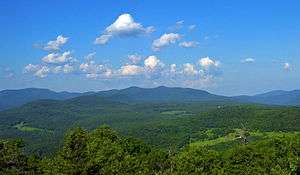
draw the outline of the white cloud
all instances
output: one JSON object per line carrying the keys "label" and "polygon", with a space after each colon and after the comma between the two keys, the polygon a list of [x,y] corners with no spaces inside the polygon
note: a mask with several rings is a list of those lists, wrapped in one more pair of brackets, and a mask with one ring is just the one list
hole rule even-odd
{"label": "white cloud", "polygon": [[72,58],[71,54],[71,53],[72,52],[68,51],[61,54],[59,53],[51,53],[46,56],[42,58],[42,62],[43,61],[46,63],[56,64],[60,64],[68,62],[74,59]]}
{"label": "white cloud", "polygon": [[128,57],[129,61],[133,64],[138,64],[141,60],[142,58],[143,57],[137,54],[131,54],[133,55],[128,55]]}
{"label": "white cloud", "polygon": [[95,61],[88,61],[90,62],[80,64],[79,67],[80,71],[82,71],[86,76],[88,78],[94,79],[100,77],[110,77],[112,74],[112,70],[107,67],[106,65],[100,64],[96,64]]}
{"label": "white cloud", "polygon": [[52,41],[50,41],[46,44],[47,45],[43,47],[43,49],[48,51],[51,50],[59,50],[61,46],[63,46],[66,42],[67,44],[67,42],[69,38],[65,37],[61,36],[63,35],[58,35],[60,36],[57,36],[56,40]]}
{"label": "white cloud", "polygon": [[179,46],[187,48],[189,48],[198,47],[196,46],[200,43],[193,41],[187,41],[179,43]]}
{"label": "white cloud", "polygon": [[198,61],[199,65],[203,67],[203,68],[207,70],[211,68],[218,68],[220,66],[220,62],[219,61],[215,61],[215,60],[209,58],[209,57],[206,57],[202,58]]}
{"label": "white cloud", "polygon": [[30,64],[26,65],[24,69],[24,73],[28,73],[35,72],[40,69],[40,65],[39,65]]}
{"label": "white cloud", "polygon": [[119,16],[115,22],[106,28],[102,35],[97,38],[96,37],[95,44],[106,44],[111,38],[115,36],[124,37],[133,37],[141,35],[150,33],[154,31],[154,27],[150,26],[151,27],[143,27],[143,25],[134,21],[133,17],[129,14],[123,14]]}
{"label": "white cloud", "polygon": [[255,61],[255,59],[251,58],[247,58],[241,61],[243,63],[254,63]]}
{"label": "white cloud", "polygon": [[132,75],[136,75],[142,73],[144,71],[143,67],[142,67],[135,65],[126,65],[122,66],[120,70],[120,74],[125,76]]}
{"label": "white cloud", "polygon": [[187,64],[183,64],[183,73],[187,75],[194,75],[198,74],[198,72],[193,64],[189,63],[185,63]]}
{"label": "white cloud", "polygon": [[111,39],[113,35],[109,34],[104,34],[102,35],[97,38],[96,37],[95,44],[99,44],[103,45],[107,43],[110,39],[110,37]]}
{"label": "white cloud", "polygon": [[144,64],[146,68],[153,69],[154,69],[159,66],[162,67],[163,67],[163,63],[155,56],[151,55],[153,56],[150,56],[146,59],[144,60]]}
{"label": "white cloud", "polygon": [[48,76],[48,74],[52,73],[56,74],[60,73],[64,73],[67,74],[73,72],[75,69],[73,65],[67,64],[66,64],[62,66],[52,66],[42,65],[36,64],[38,65],[31,64],[27,64],[24,69],[24,73],[30,73],[40,78],[44,78]]}
{"label": "white cloud", "polygon": [[176,64],[171,64],[170,67],[170,71],[171,73],[175,73],[176,72],[176,68],[177,68]]}
{"label": "white cloud", "polygon": [[63,66],[63,72],[66,73],[70,73],[74,71],[74,67],[72,65],[66,64]]}
{"label": "white cloud", "polygon": [[164,34],[158,39],[154,40],[152,44],[152,48],[154,51],[158,51],[163,47],[168,46],[168,45],[176,43],[176,41],[180,39],[182,36],[178,34],[174,33],[167,33],[169,34]]}
{"label": "white cloud", "polygon": [[80,64],[79,68],[84,72],[92,73],[96,73],[101,72],[104,70],[105,66],[101,64],[97,64],[93,61],[91,61],[89,62]]}
{"label": "white cloud", "polygon": [[283,67],[285,70],[290,71],[291,70],[291,66],[290,63],[286,62],[287,63],[284,63]]}
{"label": "white cloud", "polygon": [[42,66],[33,74],[36,76],[40,78],[43,78],[47,77],[49,72],[50,72],[50,69],[46,66]]}
{"label": "white cloud", "polygon": [[[131,61],[119,67],[111,68],[105,64],[98,64],[93,59],[95,54],[91,53],[85,57],[85,61],[81,63],[75,62],[67,62],[63,64],[47,64],[43,63],[38,65],[30,64],[24,67],[24,71],[32,74],[37,77],[44,78],[52,74],[68,74],[74,72],[82,74],[89,79],[102,80],[106,79],[106,81],[119,82],[123,84],[138,83],[153,85],[160,85],[181,86],[198,88],[207,87],[213,84],[218,77],[217,71],[220,69],[214,69],[219,67],[219,62],[207,57],[199,60],[198,64],[187,63],[182,65],[171,64],[165,67],[163,63],[157,56],[152,55],[145,58],[141,64],[142,57],[136,54],[128,56]],[[126,82],[130,76],[130,82]]]}

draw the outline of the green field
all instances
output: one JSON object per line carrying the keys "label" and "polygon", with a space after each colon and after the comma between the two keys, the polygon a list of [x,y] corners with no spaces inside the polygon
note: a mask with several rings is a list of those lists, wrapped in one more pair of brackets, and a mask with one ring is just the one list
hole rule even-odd
{"label": "green field", "polygon": [[184,116],[189,115],[193,115],[193,114],[186,111],[180,110],[174,110],[172,111],[164,111],[160,113],[163,115],[180,115]]}
{"label": "green field", "polygon": [[[235,132],[230,133],[225,136],[222,136],[215,139],[210,140],[206,140],[198,141],[192,143],[188,146],[195,147],[208,147],[215,148],[218,150],[223,150],[229,147],[234,147],[232,146],[240,144],[239,140],[237,136],[240,129],[236,129]],[[268,132],[252,131],[254,132],[249,132],[249,134],[248,138],[249,142],[253,142],[275,138],[279,138],[295,136],[300,135],[300,132]]]}
{"label": "green field", "polygon": [[17,124],[14,126],[13,127],[23,132],[47,132],[52,133],[54,132],[46,129],[38,128],[29,126],[24,122],[20,122],[22,123]]}

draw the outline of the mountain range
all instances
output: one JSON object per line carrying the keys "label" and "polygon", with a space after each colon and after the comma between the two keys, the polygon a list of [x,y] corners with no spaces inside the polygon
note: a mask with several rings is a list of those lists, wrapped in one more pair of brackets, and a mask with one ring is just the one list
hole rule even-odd
{"label": "mountain range", "polygon": [[79,96],[92,94],[92,92],[80,93],[72,93],[64,91],[65,92],[55,92],[48,89],[30,88],[26,88],[28,89],[10,90],[6,90],[0,91],[0,110],[3,110],[11,108],[20,106],[29,102],[30,102],[43,99],[62,100],[64,100],[74,98]]}
{"label": "mountain range", "polygon": [[212,94],[206,91],[188,88],[168,87],[160,86],[155,88],[147,88],[131,87],[119,90],[115,89],[106,91],[80,93],[62,92],[56,92],[46,89],[31,88],[16,90],[6,90],[0,91],[0,110],[3,110],[20,106],[26,103],[44,99],[57,100],[66,100],[81,96],[99,96],[112,101],[128,103],[136,103],[147,102],[153,103],[176,102],[180,103],[183,102],[227,102],[250,103],[254,103],[272,105],[285,105],[300,106],[300,90],[286,91],[278,90],[252,96],[238,96],[230,97]]}

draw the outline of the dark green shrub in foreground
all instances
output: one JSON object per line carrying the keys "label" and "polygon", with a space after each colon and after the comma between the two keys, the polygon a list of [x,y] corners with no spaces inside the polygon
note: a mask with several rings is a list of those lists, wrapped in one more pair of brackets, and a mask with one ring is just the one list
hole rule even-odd
{"label": "dark green shrub in foreground", "polygon": [[178,174],[241,174],[245,175],[262,174],[272,174],[285,175],[296,174],[300,167],[300,135],[296,136],[291,136],[271,139],[247,145],[241,145],[223,152],[216,152],[203,147],[188,147],[178,155],[177,154],[176,170]]}
{"label": "dark green shrub in foreground", "polygon": [[8,174],[6,175],[13,174],[37,174],[38,172],[38,165],[37,167],[38,160],[34,157],[29,157],[23,154],[21,150],[24,145],[22,141],[22,140],[17,139],[17,140],[10,141],[0,140],[0,174]]}
{"label": "dark green shrub in foreground", "polygon": [[62,150],[52,159],[42,161],[42,165],[44,166],[44,173],[47,174],[155,174],[156,172],[163,171],[167,165],[168,158],[165,152],[153,150],[142,142],[131,138],[124,138],[114,131],[107,127],[101,127],[89,133],[79,129],[71,131],[66,135],[64,146]]}

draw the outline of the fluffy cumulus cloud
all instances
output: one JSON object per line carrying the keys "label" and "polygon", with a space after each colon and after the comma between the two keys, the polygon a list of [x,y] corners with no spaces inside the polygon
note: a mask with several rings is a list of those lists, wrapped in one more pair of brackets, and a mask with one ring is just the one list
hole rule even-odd
{"label": "fluffy cumulus cloud", "polygon": [[69,38],[65,37],[61,35],[60,35],[58,36],[57,36],[56,40],[50,41],[42,48],[45,50],[50,51],[55,50],[59,50],[61,46],[63,46],[66,42],[67,44],[67,42]]}
{"label": "fluffy cumulus cloud", "polygon": [[122,14],[117,18],[115,22],[106,28],[102,35],[97,38],[96,37],[95,44],[106,44],[111,38],[115,36],[122,37],[134,37],[150,33],[154,31],[154,27],[150,26],[149,27],[145,27],[141,24],[134,21],[133,17],[129,14]]}
{"label": "fluffy cumulus cloud", "polygon": [[203,68],[207,70],[210,69],[214,69],[219,67],[220,66],[220,62],[212,59],[208,57],[204,57],[204,58],[199,59],[198,64],[199,62],[199,65],[203,67]]}
{"label": "fluffy cumulus cloud", "polygon": [[184,64],[183,65],[183,73],[187,75],[194,75],[198,74],[198,71],[196,69],[195,65],[194,65],[190,63],[186,63]]}
{"label": "fluffy cumulus cloud", "polygon": [[24,69],[24,73],[33,73],[33,75],[39,77],[39,78],[43,78],[47,77],[48,74],[51,70],[45,65],[39,65],[30,64],[26,65]]}
{"label": "fluffy cumulus cloud", "polygon": [[287,62],[283,64],[283,66],[284,70],[289,71],[291,70],[291,66],[290,63]]}
{"label": "fluffy cumulus cloud", "polygon": [[42,58],[42,61],[46,63],[56,64],[60,64],[72,61],[73,59],[71,55],[71,52],[69,51],[67,51],[63,53],[51,53],[46,56]]}
{"label": "fluffy cumulus cloud", "polygon": [[125,65],[121,67],[120,70],[120,74],[124,76],[128,76],[141,74],[144,70],[143,67],[136,65]]}
{"label": "fluffy cumulus cloud", "polygon": [[152,55],[144,58],[138,54],[128,55],[129,62],[116,68],[111,67],[106,64],[100,64],[95,61],[95,52],[91,53],[84,57],[83,62],[73,62],[69,51],[62,53],[52,53],[42,59],[44,61],[39,64],[28,64],[24,69],[24,73],[29,73],[40,78],[44,78],[52,74],[69,74],[74,72],[78,75],[83,75],[88,79],[112,81],[128,81],[129,77],[131,81],[138,84],[151,85],[183,86],[187,87],[200,88],[207,87],[214,83],[215,79],[219,76],[213,71],[220,67],[220,63],[214,59],[207,57],[199,59],[197,63],[174,64],[165,65],[158,56]]}
{"label": "fluffy cumulus cloud", "polygon": [[76,70],[75,69],[73,65],[67,64],[59,66],[46,65],[38,64],[27,64],[24,69],[24,73],[27,73],[32,74],[37,77],[39,78],[43,78],[47,77],[50,73],[58,74],[59,73],[63,73],[67,74],[71,73]]}
{"label": "fluffy cumulus cloud", "polygon": [[254,63],[255,61],[255,59],[251,58],[247,58],[241,61],[243,63]]}
{"label": "fluffy cumulus cloud", "polygon": [[113,74],[113,70],[112,70],[107,66],[103,64],[97,64],[95,61],[91,60],[91,61],[84,63],[80,64],[79,67],[80,71],[81,71],[85,74],[87,78],[89,78],[93,79],[106,77],[107,78],[112,76]]}
{"label": "fluffy cumulus cloud", "polygon": [[39,65],[30,64],[26,65],[24,69],[24,73],[28,73],[37,71],[40,67],[40,65]]}
{"label": "fluffy cumulus cloud", "polygon": [[160,51],[161,49],[162,48],[168,46],[168,45],[176,43],[176,41],[178,41],[182,36],[180,34],[174,33],[169,33],[167,34],[163,34],[160,38],[153,41],[152,45],[152,49],[155,51]]}
{"label": "fluffy cumulus cloud", "polygon": [[70,73],[74,71],[74,67],[73,66],[69,64],[65,64],[63,67],[63,72],[66,73]]}
{"label": "fluffy cumulus cloud", "polygon": [[154,69],[158,67],[163,67],[164,65],[157,57],[152,55],[153,56],[150,56],[144,60],[144,64],[146,68],[154,70],[152,69]]}
{"label": "fluffy cumulus cloud", "polygon": [[180,42],[179,45],[180,47],[189,48],[193,48],[197,47],[199,43],[194,41],[183,41],[185,42]]}
{"label": "fluffy cumulus cloud", "polygon": [[85,63],[80,64],[79,69],[88,78],[96,79],[105,77],[108,78],[112,78],[117,79],[123,77],[134,77],[138,75],[141,76],[145,76],[144,78],[150,78],[156,77],[162,73],[160,72],[163,72],[164,65],[159,58],[153,55],[149,56],[144,59],[143,65],[139,64],[136,63],[139,63],[142,59],[142,57],[137,55],[130,55],[129,58],[132,58],[131,62],[124,65],[121,65],[120,68],[115,69],[109,68],[105,65],[101,64],[96,64],[95,61],[91,60]]}
{"label": "fluffy cumulus cloud", "polygon": [[164,71],[168,73],[166,73],[162,74],[162,82],[161,80],[162,85],[174,86],[178,86],[196,88],[207,88],[213,86],[220,78],[221,74],[217,74],[213,71],[207,70],[202,66],[198,64],[188,63],[186,63],[181,65],[171,64],[169,67],[169,71]]}
{"label": "fluffy cumulus cloud", "polygon": [[46,66],[41,66],[41,68],[37,70],[34,74],[34,75],[38,77],[43,78],[47,77],[47,76],[50,71],[50,69]]}

